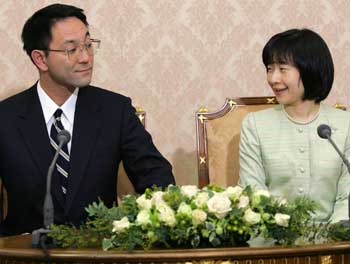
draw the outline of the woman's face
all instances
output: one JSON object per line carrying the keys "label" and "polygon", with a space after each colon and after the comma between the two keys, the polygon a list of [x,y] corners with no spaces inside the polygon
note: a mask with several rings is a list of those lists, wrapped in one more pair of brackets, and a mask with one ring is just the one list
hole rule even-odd
{"label": "woman's face", "polygon": [[283,64],[275,63],[267,66],[267,81],[274,93],[278,102],[281,104],[289,106],[294,106],[298,105],[303,102],[304,91],[304,87],[300,75],[299,70],[295,67],[289,64]]}

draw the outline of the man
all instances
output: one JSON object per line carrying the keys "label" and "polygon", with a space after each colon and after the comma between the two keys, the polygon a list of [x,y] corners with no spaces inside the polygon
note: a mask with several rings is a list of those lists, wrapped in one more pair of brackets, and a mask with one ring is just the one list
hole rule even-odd
{"label": "man", "polygon": [[43,203],[46,186],[46,174],[57,145],[56,139],[60,129],[68,130],[72,135],[72,140],[63,149],[59,156],[52,180],[52,191],[55,210],[55,223],[67,223],[80,224],[86,217],[85,207],[100,197],[108,207],[117,200],[116,187],[118,166],[121,160],[137,192],[141,193],[148,187],[155,185],[163,187],[174,183],[171,167],[154,146],[151,138],[137,118],[129,98],[89,85],[92,75],[94,53],[101,42],[91,38],[87,21],[82,9],[67,5],[55,4],[39,10],[25,23],[22,34],[24,48],[39,72],[39,81],[31,88],[0,103],[0,117],[3,121],[0,127],[0,174],[8,194],[8,213],[6,219],[0,224],[0,235],[12,235],[32,231],[43,226]]}

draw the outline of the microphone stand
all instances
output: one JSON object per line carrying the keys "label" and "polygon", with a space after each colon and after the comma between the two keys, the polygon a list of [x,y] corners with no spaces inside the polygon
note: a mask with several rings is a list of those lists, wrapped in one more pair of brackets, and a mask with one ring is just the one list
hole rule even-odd
{"label": "microphone stand", "polygon": [[[349,173],[350,176],[350,164],[348,160],[339,149],[335,143],[332,139],[328,133],[326,136],[329,141],[333,146],[334,148],[342,159],[347,168],[347,169]],[[348,199],[348,216],[350,220],[350,194],[349,192]]]}
{"label": "microphone stand", "polygon": [[32,234],[32,247],[39,248],[40,246],[43,250],[47,263],[51,263],[51,259],[49,254],[47,250],[48,246],[50,247],[55,246],[55,241],[48,238],[48,233],[52,231],[50,228],[54,221],[54,207],[51,192],[51,185],[52,177],[56,164],[59,154],[64,144],[66,144],[70,141],[71,137],[70,133],[66,130],[63,129],[58,132],[57,136],[57,140],[59,143],[52,161],[48,169],[47,176],[46,188],[46,192],[43,211],[43,217],[44,227],[33,231]]}
{"label": "microphone stand", "polygon": [[47,244],[48,245],[52,246],[54,245],[53,241],[49,241],[47,234],[51,231],[50,227],[54,222],[54,207],[51,192],[51,185],[52,177],[60,151],[65,142],[61,140],[56,151],[53,159],[48,169],[47,176],[46,193],[44,203],[43,215],[44,227],[33,231],[32,234],[32,247],[36,248],[41,247],[45,250]]}

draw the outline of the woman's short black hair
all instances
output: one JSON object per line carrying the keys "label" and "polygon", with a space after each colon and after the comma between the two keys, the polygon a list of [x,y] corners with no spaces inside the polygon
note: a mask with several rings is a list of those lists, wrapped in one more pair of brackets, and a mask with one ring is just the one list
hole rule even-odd
{"label": "woman's short black hair", "polygon": [[324,40],[316,33],[309,29],[292,29],[275,35],[268,41],[263,50],[262,55],[263,62],[266,67],[271,64],[275,63],[282,64],[290,64],[296,67],[299,71],[305,90],[303,100],[313,100],[317,103],[325,99],[328,95],[332,86],[334,78],[334,69],[332,57],[328,47]]}
{"label": "woman's short black hair", "polygon": [[26,22],[23,28],[22,33],[23,48],[31,58],[31,52],[36,49],[46,51],[49,47],[49,45],[52,39],[52,35],[51,31],[52,27],[57,21],[71,17],[75,17],[82,21],[88,27],[88,23],[85,14],[83,13],[83,9],[78,8],[74,6],[61,4],[53,4],[39,10],[32,15]]}

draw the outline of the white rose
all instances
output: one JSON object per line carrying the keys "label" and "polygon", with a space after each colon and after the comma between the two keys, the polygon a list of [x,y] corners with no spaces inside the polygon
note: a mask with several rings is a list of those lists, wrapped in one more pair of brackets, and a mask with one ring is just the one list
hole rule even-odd
{"label": "white rose", "polygon": [[286,214],[276,213],[274,217],[275,220],[277,225],[285,227],[288,227],[290,216]]}
{"label": "white rose", "polygon": [[269,191],[262,189],[260,189],[255,192],[254,193],[255,196],[263,196],[270,197],[270,195]]}
{"label": "white rose", "polygon": [[229,198],[221,193],[217,193],[207,201],[208,211],[215,214],[217,216],[215,217],[221,218],[225,217],[230,210],[231,212],[231,202]]}
{"label": "white rose", "polygon": [[243,190],[240,186],[234,186],[236,187],[229,186],[223,193],[229,197],[230,198],[234,200],[238,199],[241,194],[242,194]]}
{"label": "white rose", "polygon": [[130,223],[127,217],[123,217],[121,220],[117,220],[113,221],[113,227],[112,232],[120,233],[121,232],[124,230],[129,228],[130,224]]}
{"label": "white rose", "polygon": [[199,209],[195,209],[194,211],[193,209],[192,216],[192,221],[194,225],[198,225],[202,223],[207,219],[207,215],[203,210]]}
{"label": "white rose", "polygon": [[209,196],[207,192],[199,192],[196,197],[195,196],[194,202],[197,207],[203,207],[205,205],[209,198]]}
{"label": "white rose", "polygon": [[283,198],[282,198],[280,199],[279,200],[279,204],[280,206],[287,205],[287,199]]}
{"label": "white rose", "polygon": [[242,195],[239,199],[238,208],[244,208],[249,205],[249,201],[250,201],[248,196],[244,195]]}
{"label": "white rose", "polygon": [[143,209],[143,210],[140,211],[137,216],[136,221],[138,223],[142,226],[146,226],[146,225],[151,223],[150,219],[150,215],[148,210]]}
{"label": "white rose", "polygon": [[256,213],[249,208],[249,209],[246,210],[244,214],[244,219],[248,224],[253,225],[259,223],[261,219],[261,217],[259,213]]}
{"label": "white rose", "polygon": [[191,216],[192,212],[192,210],[190,206],[183,202],[179,205],[179,207],[177,211],[179,213],[184,214],[190,216]]}
{"label": "white rose", "polygon": [[176,220],[174,212],[170,207],[165,204],[159,204],[157,207],[157,209],[159,213],[159,220],[163,222],[170,227],[175,226],[176,222]]}
{"label": "white rose", "polygon": [[186,196],[190,198],[191,198],[196,195],[199,189],[198,188],[196,185],[184,185],[186,186],[181,186],[181,193]]}
{"label": "white rose", "polygon": [[257,205],[261,203],[261,199],[263,196],[268,198],[270,197],[270,193],[267,190],[261,189],[259,190],[258,190],[253,193],[253,199],[252,197],[253,202],[252,200],[253,205]]}
{"label": "white rose", "polygon": [[162,197],[163,197],[163,194],[165,194],[161,191],[156,191],[158,192],[154,192],[152,196],[152,205],[156,205],[155,206],[162,204],[166,204]]}
{"label": "white rose", "polygon": [[140,210],[145,209],[147,210],[151,208],[152,206],[152,200],[148,199],[146,199],[146,195],[144,194],[142,195],[136,199],[136,201]]}

